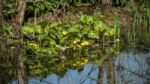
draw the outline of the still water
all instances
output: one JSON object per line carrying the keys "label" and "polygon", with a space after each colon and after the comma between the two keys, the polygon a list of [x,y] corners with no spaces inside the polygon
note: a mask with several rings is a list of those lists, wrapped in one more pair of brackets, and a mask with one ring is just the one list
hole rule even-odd
{"label": "still water", "polygon": [[[127,51],[129,52],[124,51],[115,58],[114,59],[114,63],[115,65],[113,66],[115,70],[114,71],[115,84],[150,84],[150,52],[139,52]],[[103,71],[99,72],[99,66],[90,63],[85,66],[84,65],[84,70],[80,72],[77,70],[68,69],[68,70],[64,77],[60,77],[54,74],[48,75],[46,78],[40,79],[36,77],[29,77],[29,84],[99,84],[97,83],[98,77],[98,73],[102,73],[103,75],[101,84],[108,84],[107,79],[107,74],[106,69],[104,66]],[[11,81],[13,82],[9,84],[17,84],[17,82],[15,81]]]}

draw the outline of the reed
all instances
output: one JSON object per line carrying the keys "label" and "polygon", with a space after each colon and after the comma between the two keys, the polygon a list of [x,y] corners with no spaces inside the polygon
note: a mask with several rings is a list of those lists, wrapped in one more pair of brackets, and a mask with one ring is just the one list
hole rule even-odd
{"label": "reed", "polygon": [[[146,10],[141,10],[145,8],[138,8],[137,3],[133,8],[132,6],[133,12],[133,25],[129,26],[129,24],[126,25],[130,27],[131,28],[127,28],[126,37],[127,37],[126,41],[126,45],[129,46],[131,47],[129,48],[143,48],[150,47],[150,27],[149,18],[148,18],[150,14],[148,12],[149,7],[145,4]],[[131,0],[132,2],[133,5],[135,3]],[[145,2],[146,4],[146,1]],[[148,4],[148,1],[147,2]]]}

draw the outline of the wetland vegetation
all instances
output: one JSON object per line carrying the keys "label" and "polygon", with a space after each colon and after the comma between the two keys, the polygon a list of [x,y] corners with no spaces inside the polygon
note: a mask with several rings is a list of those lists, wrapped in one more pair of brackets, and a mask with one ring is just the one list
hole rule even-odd
{"label": "wetland vegetation", "polygon": [[[68,74],[70,70],[75,70],[81,73],[88,70],[87,66],[92,67],[90,73],[92,73],[92,70],[95,71],[94,78],[95,82],[92,82],[92,84],[111,84],[128,84],[127,82],[130,84],[147,84],[150,82],[148,78],[150,75],[141,75],[140,73],[148,73],[149,66],[150,62],[150,55],[144,53],[150,53],[150,0],[12,0],[14,1],[6,0],[0,0],[0,84],[16,84],[54,84],[52,83],[44,79],[54,74],[59,78],[63,78]],[[120,71],[126,70],[135,75],[142,78],[141,81],[135,81],[130,83],[127,77],[123,79],[117,79],[117,77],[122,77]],[[139,58],[145,60],[141,66],[146,66],[142,68],[144,72],[137,73],[135,69],[140,69],[138,65],[136,65],[135,61],[131,61],[124,59],[122,55],[125,51],[125,58],[130,57],[128,52],[135,53],[131,55],[132,60],[135,59],[134,58],[138,60],[137,64],[140,64]],[[72,82],[76,80],[71,79],[71,82],[57,83],[60,84],[91,84],[91,82],[85,82],[86,78],[74,83]],[[44,82],[35,83],[31,82],[33,77],[40,80]],[[120,58],[125,64],[123,65],[128,67],[126,68],[119,65],[120,61],[116,61]],[[128,65],[132,65],[131,66],[136,68],[131,70],[130,70]],[[93,66],[94,67],[98,68],[93,70]],[[144,59],[139,56],[144,56]],[[89,76],[87,74],[87,81]],[[121,82],[126,79],[127,81]],[[56,82],[53,83],[57,84]]]}

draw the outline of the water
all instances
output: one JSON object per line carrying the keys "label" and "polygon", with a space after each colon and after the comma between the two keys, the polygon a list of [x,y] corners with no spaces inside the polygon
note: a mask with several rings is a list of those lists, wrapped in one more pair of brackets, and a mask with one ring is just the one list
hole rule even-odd
{"label": "water", "polygon": [[120,54],[117,58],[115,62],[115,67],[117,68],[122,67],[122,70],[116,70],[115,75],[116,73],[115,77],[116,75],[116,83],[119,84],[150,84],[150,76],[149,72],[150,68],[150,65],[147,60],[150,56],[150,53],[136,53],[130,52],[126,53],[128,52],[124,52]]}
{"label": "water", "polygon": [[[131,52],[123,52],[117,56],[114,60],[115,66],[113,66],[115,70],[114,69],[115,84],[150,84],[150,61],[147,59],[150,57],[150,53],[146,53],[140,52],[140,53],[129,51]],[[98,77],[98,73],[102,73],[103,75],[102,79],[102,83],[100,84],[108,84],[108,81],[106,67],[104,67],[102,72],[99,72],[99,67],[98,65],[94,65],[90,63],[85,66],[83,71],[79,72],[76,70],[68,69],[68,70],[64,77],[60,78],[60,77],[54,74],[49,75],[45,78],[41,79],[34,77],[32,77],[28,78],[29,82],[29,84],[99,84],[97,83]],[[12,84],[16,84],[16,81],[12,81]]]}

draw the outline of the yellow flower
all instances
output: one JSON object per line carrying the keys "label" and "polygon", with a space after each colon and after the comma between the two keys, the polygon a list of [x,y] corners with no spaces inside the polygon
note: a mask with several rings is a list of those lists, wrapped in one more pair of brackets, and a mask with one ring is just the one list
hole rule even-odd
{"label": "yellow flower", "polygon": [[78,62],[77,60],[76,64],[80,64],[79,60]]}
{"label": "yellow flower", "polygon": [[81,67],[82,66],[86,64],[83,62],[80,63]]}
{"label": "yellow flower", "polygon": [[74,64],[72,65],[75,67],[78,65]]}
{"label": "yellow flower", "polygon": [[62,32],[63,35],[67,35],[67,32],[65,31]]}
{"label": "yellow flower", "polygon": [[84,63],[86,64],[90,61],[88,59],[84,59]]}
{"label": "yellow flower", "polygon": [[77,43],[80,42],[80,39],[77,39],[72,42],[75,44]]}
{"label": "yellow flower", "polygon": [[83,41],[81,44],[81,46],[85,46],[89,45],[89,42],[87,41]]}

